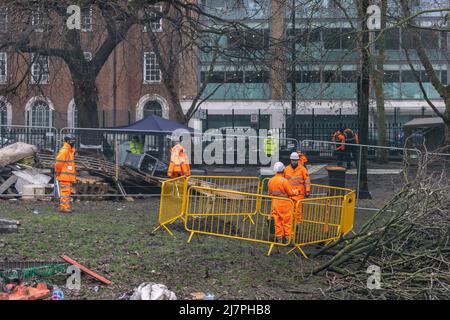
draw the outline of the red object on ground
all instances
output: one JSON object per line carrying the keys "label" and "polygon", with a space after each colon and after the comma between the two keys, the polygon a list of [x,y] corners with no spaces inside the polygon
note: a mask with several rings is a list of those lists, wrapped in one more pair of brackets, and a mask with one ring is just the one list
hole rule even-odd
{"label": "red object on ground", "polygon": [[50,291],[45,283],[39,283],[35,288],[23,285],[19,285],[15,287],[11,284],[6,285],[6,289],[13,291],[10,293],[0,293],[0,300],[38,300],[45,299],[50,297]]}
{"label": "red object on ground", "polygon": [[105,278],[101,276],[84,266],[80,264],[74,260],[69,257],[65,255],[64,255],[60,257],[67,262],[78,267],[78,268],[92,277],[100,281],[105,284],[109,285],[113,283],[112,282]]}

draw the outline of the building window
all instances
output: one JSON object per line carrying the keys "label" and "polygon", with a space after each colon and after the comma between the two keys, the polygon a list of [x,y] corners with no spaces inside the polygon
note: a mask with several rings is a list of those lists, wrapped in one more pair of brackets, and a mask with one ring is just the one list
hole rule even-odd
{"label": "building window", "polygon": [[154,52],[145,52],[144,55],[144,83],[150,83],[161,82],[161,72],[159,64],[157,60],[156,55]]}
{"label": "building window", "polygon": [[353,50],[356,46],[356,34],[354,30],[350,28],[330,28],[323,30],[323,34],[324,48],[330,50]]}
{"label": "building window", "polygon": [[78,128],[79,126],[79,114],[78,109],[74,102],[73,103],[73,99],[70,105],[69,104],[68,113],[68,126],[72,128]]}
{"label": "building window", "polygon": [[33,53],[32,57],[32,61],[31,72],[32,72],[31,83],[36,84],[48,84],[49,78],[49,60],[48,56],[41,56]]}
{"label": "building window", "polygon": [[150,25],[152,31],[155,32],[161,32],[162,30],[162,5],[152,5],[154,6],[149,6],[145,8],[145,18],[146,24],[144,27],[144,32],[147,32],[147,25]]}
{"label": "building window", "polygon": [[0,100],[0,125],[7,125],[8,123],[8,110],[7,106],[5,102]]}
{"label": "building window", "polygon": [[86,61],[90,62],[92,59],[92,53],[90,52],[84,52],[84,57]]}
{"label": "building window", "polygon": [[152,114],[162,117],[162,108],[160,103],[156,101],[148,101],[145,105],[143,109],[143,117],[145,118]]}
{"label": "building window", "polygon": [[257,30],[246,30],[232,31],[228,33],[227,38],[227,49],[235,52],[248,51],[265,50],[269,48],[270,43],[270,33],[269,29],[259,29]]}
{"label": "building window", "polygon": [[44,32],[44,30],[47,30],[49,25],[50,21],[48,14],[45,10],[39,7],[32,11],[32,26],[34,31],[37,32]]}
{"label": "building window", "polygon": [[7,31],[8,21],[8,8],[6,7],[1,7],[0,10],[0,32],[5,32]]}
{"label": "building window", "polygon": [[48,127],[52,126],[53,112],[48,103],[45,100],[39,99],[32,104],[30,108],[27,112],[27,125],[37,127]]}
{"label": "building window", "polygon": [[92,10],[92,6],[88,6],[88,7],[82,9],[81,12],[81,29],[83,32],[87,32],[92,31],[93,17]]}
{"label": "building window", "polygon": [[0,84],[4,84],[7,83],[7,53],[5,52],[0,52]]}

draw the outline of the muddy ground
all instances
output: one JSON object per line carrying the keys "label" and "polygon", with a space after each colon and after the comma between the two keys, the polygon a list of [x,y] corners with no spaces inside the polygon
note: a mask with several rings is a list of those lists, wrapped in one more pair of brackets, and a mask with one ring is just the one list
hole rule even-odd
{"label": "muddy ground", "polygon": [[[180,222],[171,226],[175,238],[164,231],[159,231],[153,236],[150,231],[156,226],[159,197],[131,202],[76,202],[73,206],[75,211],[68,215],[58,214],[56,203],[39,201],[31,202],[0,200],[0,217],[21,220],[21,227],[19,233],[0,235],[0,262],[35,261],[60,261],[59,256],[65,254],[70,256],[113,281],[111,286],[101,285],[97,293],[95,287],[100,283],[83,276],[81,290],[75,293],[63,288],[67,298],[80,299],[117,299],[145,281],[163,283],[181,299],[189,299],[192,292],[210,292],[222,299],[320,299],[325,297],[320,292],[328,287],[323,276],[310,276],[311,268],[326,260],[326,256],[309,261],[293,254],[285,255],[286,249],[273,253],[270,257],[266,256],[268,246],[236,240],[203,236],[187,244],[188,235]],[[61,286],[65,284],[64,276],[49,280]],[[312,253],[318,249],[308,248],[306,253]],[[358,224],[366,218],[360,215]]]}
{"label": "muddy ground", "polygon": [[[77,292],[63,289],[68,299],[117,299],[130,292],[141,283],[149,281],[166,284],[181,299],[189,299],[192,292],[209,292],[221,299],[324,299],[327,287],[326,274],[312,276],[311,270],[331,257],[325,255],[309,260],[293,254],[285,255],[287,249],[276,250],[267,258],[268,245],[207,236],[194,237],[192,243],[187,243],[188,236],[182,223],[178,222],[171,226],[175,238],[161,230],[152,235],[151,231],[157,224],[159,196],[133,202],[117,201],[83,201],[73,203],[74,213],[67,215],[57,213],[57,204],[53,202],[36,201],[32,202],[0,200],[0,218],[21,220],[20,232],[11,234],[0,234],[0,262],[45,261],[61,261],[59,257],[65,254],[93,269],[113,282],[110,286],[100,285],[97,291],[98,282],[87,277],[82,278],[81,290]],[[402,175],[380,175],[368,177],[374,200],[361,200],[360,207],[378,207],[390,199],[401,186]],[[356,230],[376,212],[367,210],[357,210],[355,217]],[[65,286],[65,276],[60,276],[49,280],[60,286]],[[318,248],[306,247],[306,254],[313,254]]]}

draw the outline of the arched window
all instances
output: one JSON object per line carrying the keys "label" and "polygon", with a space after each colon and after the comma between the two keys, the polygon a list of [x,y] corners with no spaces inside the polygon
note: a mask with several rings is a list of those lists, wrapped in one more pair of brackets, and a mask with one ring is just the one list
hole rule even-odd
{"label": "arched window", "polygon": [[145,118],[150,115],[153,114],[158,115],[156,116],[162,117],[162,108],[161,104],[157,101],[151,100],[153,101],[148,101],[145,105],[143,109],[143,117]]}
{"label": "arched window", "polygon": [[53,111],[48,102],[43,99],[36,99],[31,105],[27,111],[27,125],[31,126],[40,127],[49,127],[53,125]]}
{"label": "arched window", "polygon": [[8,123],[8,109],[6,104],[4,101],[0,101],[0,125],[7,125]]}
{"label": "arched window", "polygon": [[68,127],[77,128],[79,127],[79,114],[78,109],[74,101],[75,100],[72,100],[69,105],[68,110],[68,124],[67,122]]}

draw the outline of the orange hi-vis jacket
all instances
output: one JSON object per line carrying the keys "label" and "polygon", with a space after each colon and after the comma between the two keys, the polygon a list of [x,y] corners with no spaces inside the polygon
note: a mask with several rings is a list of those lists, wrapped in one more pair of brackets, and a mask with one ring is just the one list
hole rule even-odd
{"label": "orange hi-vis jacket", "polygon": [[[334,132],[332,137],[332,141],[335,142],[340,143],[344,143],[346,142],[346,138],[344,134],[339,130],[335,132]],[[345,149],[345,145],[343,144],[337,144],[336,147],[336,151],[344,151]]]}
{"label": "orange hi-vis jacket", "polygon": [[60,181],[72,182],[76,182],[76,168],[74,160],[74,154],[76,149],[71,147],[69,143],[64,143],[63,147],[60,150],[56,158],[55,165],[56,178]]}
{"label": "orange hi-vis jacket", "polygon": [[307,169],[302,165],[298,164],[295,169],[290,165],[287,166],[284,172],[284,176],[289,182],[293,189],[298,191],[298,196],[293,197],[294,202],[304,198],[306,192],[310,192],[311,188],[311,184],[309,174]]}
{"label": "orange hi-vis jacket", "polygon": [[297,152],[299,156],[299,164],[303,166],[308,162],[308,158],[300,151],[297,151]]}
{"label": "orange hi-vis jacket", "polygon": [[185,148],[180,144],[176,144],[171,150],[171,155],[170,162],[167,175],[170,177],[174,177],[186,175],[189,176],[190,174],[190,168],[188,156],[185,151]]}
{"label": "orange hi-vis jacket", "polygon": [[346,138],[346,142],[352,144],[359,144],[359,139],[358,134],[349,128],[348,128],[344,130],[344,134]]}
{"label": "orange hi-vis jacket", "polygon": [[289,198],[295,196],[296,194],[292,187],[286,178],[284,178],[282,173],[277,173],[274,177],[269,180],[268,185],[268,195],[285,198],[287,200],[275,199],[272,200],[271,214],[275,221],[275,232],[277,237],[289,236],[291,231],[292,225],[293,215],[294,208]]}

